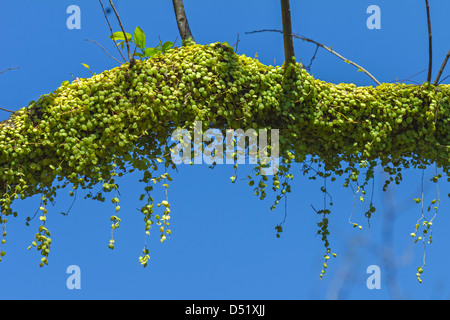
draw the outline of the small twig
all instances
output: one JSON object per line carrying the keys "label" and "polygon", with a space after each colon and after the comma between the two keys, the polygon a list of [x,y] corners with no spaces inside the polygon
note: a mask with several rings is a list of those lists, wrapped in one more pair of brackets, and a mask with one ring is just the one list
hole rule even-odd
{"label": "small twig", "polygon": [[80,81],[80,78],[77,77],[75,78],[72,73],[70,73],[74,82],[76,83]]}
{"label": "small twig", "polygon": [[173,42],[173,43],[175,47],[177,40],[178,42],[178,36],[179,38],[178,34],[177,36]]}
{"label": "small twig", "polygon": [[5,70],[1,71],[0,70],[0,74],[1,74],[8,71],[16,69],[19,69],[21,67],[11,67],[13,68],[9,68]]}
{"label": "small twig", "polygon": [[436,78],[434,82],[434,85],[438,85],[439,81],[440,78],[450,57],[450,50],[449,50],[443,62]]}
{"label": "small twig", "polygon": [[[355,63],[347,59],[333,50],[332,49],[331,47],[328,47],[314,40],[305,37],[298,34],[293,33],[292,36],[299,39],[309,42],[313,43],[323,48],[348,63],[356,67],[361,71],[365,73],[373,80],[379,85],[381,85],[381,83],[372,75],[366,70],[362,67]],[[275,32],[282,33],[282,31],[280,30],[268,29],[265,29],[261,30],[254,31],[248,32],[245,33],[248,34],[263,32]]]}
{"label": "small twig", "polygon": [[429,64],[428,71],[427,82],[429,83],[431,82],[432,68],[432,37],[431,24],[430,11],[429,4],[428,0],[425,0],[426,4],[427,16],[428,32],[429,36]]}
{"label": "small twig", "polygon": [[134,63],[134,59],[132,58],[130,49],[129,42],[127,36],[119,16],[112,1],[113,0],[109,0],[110,5],[112,8],[115,14],[122,31],[124,36],[127,47],[128,56],[129,58],[130,66]]}
{"label": "small twig", "polygon": [[319,47],[320,46],[316,45],[316,49],[310,61],[310,63],[307,67],[306,65],[305,68],[308,72],[309,70],[310,72],[312,64],[315,59],[316,56],[318,51]]}
{"label": "small twig", "polygon": [[450,75],[447,76],[443,78],[443,79],[438,82],[438,85],[444,81],[448,78],[450,77]]}
{"label": "small twig", "polygon": [[[398,79],[394,80],[395,81],[390,81],[390,83],[393,82],[397,82],[402,83],[406,81],[410,81],[411,78],[412,78],[428,70],[426,69],[423,70],[412,75],[405,79],[398,81]],[[411,81],[411,82],[415,82],[413,81]]]}
{"label": "small twig", "polygon": [[[14,67],[1,71],[0,72],[1,75],[3,73],[10,70],[18,69],[21,67]],[[9,110],[4,108],[0,108],[0,110],[12,113],[16,112],[15,111]]]}
{"label": "small twig", "polygon": [[121,62],[117,59],[107,52],[108,51],[97,42],[93,40],[85,39],[85,41],[87,41],[92,42],[96,44],[110,57],[116,61],[121,64]]}
{"label": "small twig", "polygon": [[67,215],[69,214],[76,200],[77,196],[77,191],[79,190],[75,190],[74,194],[74,198],[71,205],[70,206],[67,212],[65,213],[61,213],[66,216]]}
{"label": "small twig", "polygon": [[12,113],[16,112],[14,111],[13,111],[6,109],[0,107],[0,110]]}
{"label": "small twig", "polygon": [[235,43],[236,44],[231,45],[233,46],[231,47],[236,46],[235,50],[235,54],[236,52],[237,54],[238,44],[240,41],[239,36],[239,32],[237,35],[237,39]]}
{"label": "small twig", "polygon": [[[103,5],[101,1],[102,0],[99,0],[100,6],[101,4],[102,10],[103,12],[109,28],[111,33],[112,39],[115,45],[115,48],[116,46],[119,53],[125,62],[127,61],[123,55],[121,51],[118,47],[116,43],[113,35],[113,31],[109,22],[109,20],[106,13]],[[124,35],[125,37],[125,34]]]}

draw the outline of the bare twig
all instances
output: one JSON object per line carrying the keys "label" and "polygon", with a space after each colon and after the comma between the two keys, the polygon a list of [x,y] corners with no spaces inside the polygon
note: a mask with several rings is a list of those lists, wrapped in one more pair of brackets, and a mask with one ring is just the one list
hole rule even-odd
{"label": "bare twig", "polygon": [[425,0],[426,4],[427,15],[427,19],[429,39],[429,64],[428,71],[427,82],[431,83],[432,67],[432,35],[431,26],[430,11],[429,4],[428,0]]}
{"label": "bare twig", "polygon": [[316,49],[310,61],[310,63],[307,67],[306,65],[305,68],[308,72],[309,70],[310,72],[312,64],[315,59],[316,56],[318,51],[319,47],[320,46],[316,45]]}
{"label": "bare twig", "polygon": [[[388,82],[391,83],[396,82],[398,83],[402,83],[407,81],[414,82],[416,81],[409,80],[412,78],[428,70],[429,69],[425,69],[412,75],[407,78],[404,79],[399,81],[396,77],[396,80],[390,81]],[[417,81],[416,83],[418,83]]]}
{"label": "bare twig", "polygon": [[434,82],[434,85],[438,85],[439,81],[440,78],[450,57],[450,50],[449,50],[443,62],[436,78]]}
{"label": "bare twig", "polygon": [[1,71],[0,70],[0,74],[1,74],[8,71],[16,69],[19,69],[21,67],[11,67],[13,68],[9,68],[5,70]]}
{"label": "bare twig", "polygon": [[[366,70],[362,67],[355,63],[347,59],[333,50],[332,49],[331,47],[328,47],[314,40],[305,37],[295,33],[293,33],[292,36],[299,39],[316,44],[326,50],[335,55],[346,62],[358,68],[358,70],[363,72],[367,74],[369,77],[379,85],[381,84],[377,79]],[[248,34],[263,32],[275,32],[282,33],[284,32],[280,30],[270,29],[265,29],[261,30],[254,31],[248,32],[245,33]]]}
{"label": "bare twig", "polygon": [[134,59],[132,57],[130,49],[129,42],[127,36],[119,16],[113,3],[112,0],[109,0],[110,5],[112,8],[115,14],[122,31],[124,36],[127,48],[128,56],[130,64],[130,66],[134,63]]}
{"label": "bare twig", "polygon": [[291,19],[290,0],[280,0],[281,2],[282,19],[283,31],[284,48],[285,56],[285,66],[292,63],[295,56],[293,40],[292,27]]}
{"label": "bare twig", "polygon": [[237,39],[235,43],[235,44],[232,45],[232,47],[235,46],[236,48],[235,47],[235,51],[237,54],[238,44],[240,41],[239,36],[239,32],[237,35]]}
{"label": "bare twig", "polygon": [[16,112],[14,111],[13,111],[6,109],[0,107],[0,110],[12,113]]}
{"label": "bare twig", "polygon": [[[0,72],[0,74],[1,74],[8,71],[20,68],[21,67],[13,67],[6,69]],[[0,110],[12,113],[16,112],[14,111],[3,108],[0,107]]]}
{"label": "bare twig", "polygon": [[450,78],[450,75],[448,75],[442,79],[438,82],[438,85],[444,81],[448,78]]}
{"label": "bare twig", "polygon": [[107,52],[108,51],[97,42],[93,40],[85,39],[85,41],[87,41],[92,42],[96,44],[110,57],[116,61],[121,64],[121,62],[117,59]]}
{"label": "bare twig", "polygon": [[[121,51],[116,44],[115,41],[113,34],[113,31],[109,22],[109,20],[106,13],[103,5],[101,1],[102,0],[99,0],[100,6],[101,4],[102,10],[103,12],[109,28],[111,33],[112,39],[114,41],[115,45],[116,46],[119,53],[122,57],[122,58],[126,63],[126,60]],[[124,35],[125,37],[125,34]]]}
{"label": "bare twig", "polygon": [[175,46],[178,40],[178,36],[179,38],[178,34],[177,36],[173,42],[174,46]]}
{"label": "bare twig", "polygon": [[194,41],[195,41],[190,29],[184,7],[183,0],[172,0],[175,14],[178,27],[180,35],[182,39],[182,40],[186,40],[190,38]]}

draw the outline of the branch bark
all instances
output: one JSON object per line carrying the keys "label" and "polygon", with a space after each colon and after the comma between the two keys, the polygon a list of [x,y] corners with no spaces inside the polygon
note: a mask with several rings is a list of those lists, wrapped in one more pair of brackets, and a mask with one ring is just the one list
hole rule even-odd
{"label": "branch bark", "polygon": [[290,2],[289,0],[280,0],[281,2],[282,19],[283,31],[284,48],[285,56],[285,66],[293,62],[293,58],[295,58],[292,29],[291,17]]}
{"label": "branch bark", "polygon": [[190,38],[194,41],[195,41],[190,29],[183,3],[183,0],[172,0],[176,19],[180,35],[183,41],[188,39]]}
{"label": "branch bark", "polygon": [[433,84],[436,86],[437,85],[438,85],[440,78],[450,57],[450,50],[449,50],[445,58],[443,63],[442,64],[437,76]]}
{"label": "branch bark", "polygon": [[432,37],[431,24],[430,11],[429,4],[428,0],[425,0],[426,4],[427,16],[428,32],[429,44],[429,64],[428,71],[427,82],[429,82],[430,84],[432,72]]}

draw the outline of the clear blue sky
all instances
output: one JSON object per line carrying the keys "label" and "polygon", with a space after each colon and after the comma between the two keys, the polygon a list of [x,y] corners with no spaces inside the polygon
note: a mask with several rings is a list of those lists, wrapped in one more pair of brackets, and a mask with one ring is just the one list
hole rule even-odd
{"label": "clear blue sky", "polygon": [[[297,169],[287,205],[287,217],[281,238],[277,239],[274,227],[284,219],[283,205],[274,212],[269,210],[274,195],[270,193],[265,201],[257,199],[245,181],[240,181],[251,169],[250,165],[240,166],[237,183],[232,184],[229,178],[234,172],[232,165],[217,166],[213,171],[207,165],[179,166],[169,190],[172,213],[172,237],[161,245],[156,230],[148,241],[151,259],[147,268],[142,268],[138,261],[144,239],[142,215],[136,210],[141,187],[137,182],[139,175],[129,175],[121,179],[121,227],[115,231],[116,247],[113,251],[107,248],[110,236],[110,217],[115,210],[112,204],[83,199],[81,191],[68,217],[59,214],[70,206],[72,199],[62,192],[58,197],[55,206],[49,209],[47,224],[53,240],[48,266],[39,269],[39,253],[25,250],[32,242],[39,224],[37,218],[26,228],[25,218],[33,214],[40,205],[37,197],[16,203],[19,216],[8,220],[6,255],[0,263],[0,299],[329,299],[391,299],[393,294],[386,257],[391,250],[395,259],[394,280],[404,298],[425,299],[450,299],[450,278],[445,269],[450,262],[448,254],[449,184],[441,178],[441,202],[433,233],[434,243],[427,247],[426,266],[421,286],[416,279],[416,267],[422,264],[423,246],[414,243],[409,235],[422,212],[412,199],[420,196],[421,171],[411,169],[404,172],[404,181],[387,194],[381,191],[383,176],[378,167],[375,184],[375,204],[378,209],[368,225],[363,213],[367,208],[365,203],[356,207],[352,220],[364,226],[363,230],[354,229],[348,222],[353,203],[351,190],[342,187],[342,179],[328,186],[334,202],[330,226],[330,244],[339,257],[331,260],[324,280],[319,279],[323,261],[323,246],[319,237],[315,237],[319,218],[311,207],[319,208],[322,203],[321,182],[308,180]],[[118,58],[109,38],[109,31],[98,1],[42,1],[19,0],[0,3],[0,71],[12,67],[21,67],[0,75],[0,107],[17,110],[43,94],[53,91],[65,80],[91,76],[81,63],[87,63],[93,72],[99,73],[117,66],[100,48],[84,39],[96,40]],[[425,4],[423,0],[388,0],[309,1],[293,0],[292,5],[293,31],[328,45],[349,59],[363,66],[382,82],[406,79],[426,69],[428,64],[428,47]],[[281,15],[278,0],[215,1],[184,0],[192,31],[198,43],[205,44],[219,41],[234,44],[240,34],[238,53],[257,57],[264,64],[283,64],[282,35],[276,33],[244,34],[248,31],[263,29],[281,29]],[[156,45],[159,37],[164,41],[174,41],[179,35],[170,1],[115,0],[125,27],[131,33],[138,24],[146,33],[148,43]],[[316,78],[336,83],[351,82],[360,85],[373,85],[372,80],[335,56],[320,49],[310,70]],[[434,61],[433,80],[450,46],[449,23],[450,2],[446,0],[431,1]],[[67,7],[74,4],[81,8],[81,30],[70,30],[66,27]],[[381,8],[381,30],[368,30],[366,8],[373,3]],[[68,290],[66,268],[77,264],[81,270],[81,290]],[[368,290],[366,268],[377,264],[381,270],[381,290]],[[295,40],[296,56],[307,65],[315,51],[315,45]],[[428,181],[435,169],[425,170],[425,198],[427,202],[436,197],[436,186]],[[426,79],[426,71],[410,79],[420,83]],[[0,121],[8,118],[8,113],[0,111]],[[442,77],[450,74],[448,66]]]}

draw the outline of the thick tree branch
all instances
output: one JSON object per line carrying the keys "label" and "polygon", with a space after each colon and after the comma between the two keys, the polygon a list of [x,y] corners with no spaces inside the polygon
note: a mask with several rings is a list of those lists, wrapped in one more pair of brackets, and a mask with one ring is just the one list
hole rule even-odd
{"label": "thick tree branch", "polygon": [[436,78],[433,84],[436,85],[438,85],[440,78],[450,57],[450,50],[449,50],[443,62]]}
{"label": "thick tree branch", "polygon": [[283,29],[284,50],[285,54],[285,65],[292,63],[295,56],[293,40],[292,29],[291,17],[290,2],[289,0],[281,0],[282,21]]}
{"label": "thick tree branch", "polygon": [[426,4],[427,16],[428,32],[429,36],[429,64],[428,71],[427,82],[429,82],[430,84],[432,73],[432,37],[431,24],[430,11],[429,4],[428,0],[425,0]]}
{"label": "thick tree branch", "polygon": [[[305,37],[295,33],[293,33],[292,36],[299,39],[316,44],[317,45],[335,55],[349,64],[350,64],[358,68],[358,71],[364,72],[365,73],[374,81],[379,85],[381,84],[377,79],[366,70],[362,67],[355,63],[349,60],[333,50],[332,51],[332,47],[328,47],[314,40]],[[284,32],[280,30],[268,29],[265,29],[261,30],[254,31],[248,32],[245,33],[247,34],[263,32],[275,32],[282,33]]]}
{"label": "thick tree branch", "polygon": [[180,35],[183,41],[188,39],[190,38],[194,41],[195,41],[190,29],[183,3],[183,0],[172,0],[175,14],[178,27]]}

